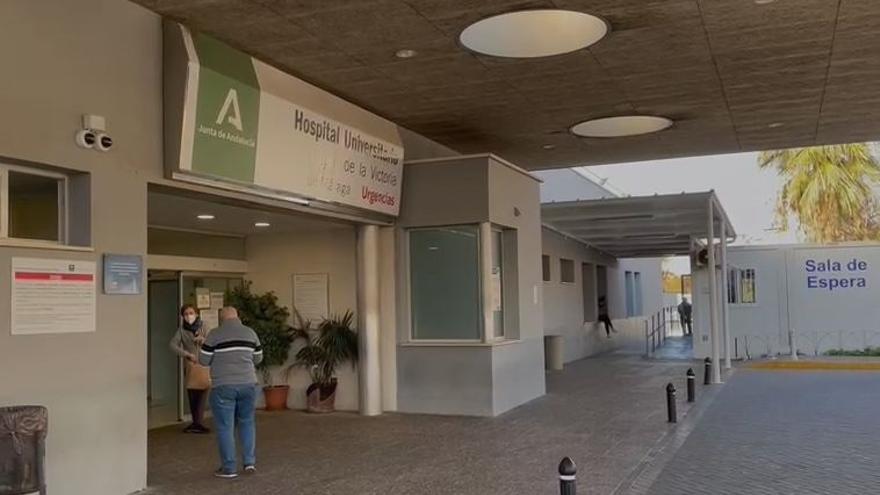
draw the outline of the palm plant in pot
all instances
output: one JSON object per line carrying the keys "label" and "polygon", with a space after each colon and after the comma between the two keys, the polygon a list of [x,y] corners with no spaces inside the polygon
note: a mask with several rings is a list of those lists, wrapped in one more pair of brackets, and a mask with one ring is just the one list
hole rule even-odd
{"label": "palm plant in pot", "polygon": [[288,360],[291,345],[296,335],[293,329],[288,323],[290,312],[286,307],[279,306],[277,297],[272,291],[261,294],[254,294],[251,289],[251,282],[247,282],[226,292],[227,304],[237,309],[242,323],[254,329],[260,341],[263,351],[263,359],[257,367],[262,376],[266,410],[286,410],[289,391],[286,370],[281,368]]}
{"label": "palm plant in pot", "polygon": [[311,380],[311,384],[306,391],[307,399],[307,408],[309,412],[331,412],[335,410],[335,396],[338,383],[335,373],[338,367],[344,363],[349,362],[353,368],[358,361],[358,335],[352,327],[353,315],[352,311],[347,311],[342,315],[333,315],[325,319],[313,330],[310,321],[305,321],[296,313],[298,325],[294,330],[296,337],[304,339],[305,345],[296,353],[294,365],[308,370]]}

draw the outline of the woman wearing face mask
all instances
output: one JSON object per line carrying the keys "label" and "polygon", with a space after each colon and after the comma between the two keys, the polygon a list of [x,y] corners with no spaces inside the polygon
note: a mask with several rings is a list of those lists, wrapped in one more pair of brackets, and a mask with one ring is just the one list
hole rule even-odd
{"label": "woman wearing face mask", "polygon": [[194,306],[187,304],[181,308],[180,313],[182,322],[180,327],[170,342],[170,346],[173,351],[185,359],[185,379],[192,418],[192,422],[183,432],[188,433],[210,433],[209,429],[202,424],[204,408],[210,386],[210,376],[209,369],[198,364],[198,356],[199,350],[207,335],[209,329],[205,328]]}

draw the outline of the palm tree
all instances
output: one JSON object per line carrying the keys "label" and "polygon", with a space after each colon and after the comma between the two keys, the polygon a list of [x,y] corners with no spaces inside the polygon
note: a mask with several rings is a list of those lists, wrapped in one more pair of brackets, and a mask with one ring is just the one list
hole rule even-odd
{"label": "palm tree", "polygon": [[798,219],[801,230],[809,241],[821,243],[864,240],[877,240],[880,236],[880,223],[878,219],[878,204],[874,189],[880,179],[880,165],[872,153],[870,145],[866,143],[813,147],[761,152],[758,158],[760,168],[774,168],[786,181],[777,197],[777,220],[782,230],[787,230],[789,214]]}

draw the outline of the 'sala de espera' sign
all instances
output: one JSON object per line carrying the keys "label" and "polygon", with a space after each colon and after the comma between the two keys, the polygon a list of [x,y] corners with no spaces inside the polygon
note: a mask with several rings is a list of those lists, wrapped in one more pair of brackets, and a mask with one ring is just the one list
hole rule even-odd
{"label": "'sala de espera' sign", "polygon": [[262,190],[284,193],[396,215],[399,211],[403,164],[403,148],[397,144],[376,137],[312,111],[279,95],[290,94],[289,88],[283,87],[292,79],[273,68],[206,36],[191,33],[181,28],[188,54],[187,94],[178,171]]}
{"label": "'sala de espera' sign", "polygon": [[804,262],[804,270],[806,274],[806,288],[811,289],[833,291],[843,289],[861,289],[867,287],[867,273],[870,266],[866,260],[854,257],[848,260],[842,261],[829,258],[821,259],[808,258]]}

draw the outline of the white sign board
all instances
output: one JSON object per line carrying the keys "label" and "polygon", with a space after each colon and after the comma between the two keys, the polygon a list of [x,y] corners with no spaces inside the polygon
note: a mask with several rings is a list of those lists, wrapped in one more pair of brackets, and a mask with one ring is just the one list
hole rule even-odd
{"label": "white sign board", "polygon": [[316,323],[327,317],[329,312],[329,276],[325,273],[319,274],[297,274],[293,275],[293,306],[299,313],[304,320]]}
{"label": "white sign board", "polygon": [[[841,331],[880,331],[880,288],[877,269],[880,265],[880,250],[876,247],[829,247],[823,248],[793,249],[789,258],[788,279],[790,326],[800,333],[811,332],[830,333]],[[872,341],[866,345],[875,345]]]}
{"label": "white sign board", "polygon": [[368,122],[384,136],[376,136],[309,109],[301,104],[303,82],[201,33],[193,34],[181,27],[189,65],[178,171],[193,178],[207,178],[252,190],[256,194],[295,196],[351,206],[395,216],[399,213],[404,151],[395,128],[377,116],[357,115],[360,122]]}
{"label": "white sign board", "polygon": [[11,334],[17,335],[60,333],[94,332],[96,328],[96,263],[91,261],[23,258],[12,258],[11,289]]}

